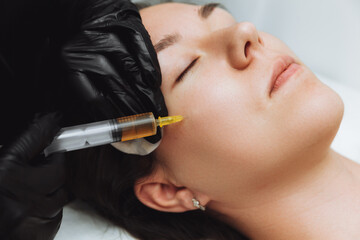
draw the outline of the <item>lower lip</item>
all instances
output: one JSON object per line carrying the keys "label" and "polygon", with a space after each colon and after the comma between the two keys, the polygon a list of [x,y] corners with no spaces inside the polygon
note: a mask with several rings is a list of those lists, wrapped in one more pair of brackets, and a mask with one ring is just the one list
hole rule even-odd
{"label": "lower lip", "polygon": [[295,63],[292,63],[286,70],[279,75],[276,81],[272,90],[272,92],[276,91],[277,90],[283,85],[287,82],[290,77],[301,68],[301,66]]}

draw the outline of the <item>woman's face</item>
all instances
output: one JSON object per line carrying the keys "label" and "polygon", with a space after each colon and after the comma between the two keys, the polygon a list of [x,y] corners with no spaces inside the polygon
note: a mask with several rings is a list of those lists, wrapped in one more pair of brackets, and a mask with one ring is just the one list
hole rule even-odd
{"label": "woman's face", "polygon": [[[271,35],[257,30],[253,24],[246,22],[237,23],[228,12],[216,7],[208,17],[199,15],[200,6],[175,3],[169,3],[147,8],[141,11],[143,22],[150,35],[157,51],[163,78],[162,89],[170,115],[182,115],[186,118],[180,123],[169,126],[164,129],[162,142],[155,153],[156,158],[165,165],[169,175],[177,186],[185,186],[194,191],[206,194],[214,201],[234,203],[251,198],[252,194],[280,187],[285,178],[290,179],[314,164],[314,159],[324,155],[336,133],[342,118],[343,110],[343,103],[337,94],[321,82],[315,76],[283,42]],[[287,74],[293,73],[279,88],[271,91],[272,81],[277,78],[276,72],[293,63],[278,80],[285,79]],[[179,81],[178,76],[188,67],[187,73]]]}

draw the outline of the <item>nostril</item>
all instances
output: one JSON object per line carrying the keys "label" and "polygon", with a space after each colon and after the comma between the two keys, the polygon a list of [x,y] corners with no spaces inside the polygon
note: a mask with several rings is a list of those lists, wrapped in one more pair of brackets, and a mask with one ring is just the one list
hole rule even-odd
{"label": "nostril", "polygon": [[246,58],[248,55],[251,43],[250,41],[247,41],[244,48],[244,54]]}

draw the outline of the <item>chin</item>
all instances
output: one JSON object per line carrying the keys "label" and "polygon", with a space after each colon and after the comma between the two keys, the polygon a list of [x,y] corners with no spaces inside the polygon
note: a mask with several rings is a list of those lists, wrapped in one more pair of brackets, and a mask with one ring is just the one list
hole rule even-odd
{"label": "chin", "polygon": [[329,90],[331,93],[329,97],[329,109],[329,114],[328,116],[331,121],[329,121],[329,138],[330,138],[332,142],[336,135],[338,131],[342,121],[344,113],[344,103],[342,99],[337,92],[330,88],[331,87],[325,86],[330,89]]}
{"label": "chin", "polygon": [[316,134],[313,135],[314,139],[314,144],[321,144],[326,147],[330,147],[330,146],[338,131],[343,118],[344,110],[344,103],[342,99],[339,94],[319,80],[318,84],[311,94],[312,96],[310,103],[309,101],[310,112],[312,120],[312,127],[311,131]]}
{"label": "chin", "polygon": [[286,95],[286,101],[281,102],[284,112],[282,112],[287,120],[282,126],[290,137],[293,144],[302,149],[307,149],[315,147],[330,147],[330,146],[338,131],[344,114],[344,103],[340,96],[332,89],[319,80],[311,71],[305,68],[300,80],[296,82],[295,91]]}

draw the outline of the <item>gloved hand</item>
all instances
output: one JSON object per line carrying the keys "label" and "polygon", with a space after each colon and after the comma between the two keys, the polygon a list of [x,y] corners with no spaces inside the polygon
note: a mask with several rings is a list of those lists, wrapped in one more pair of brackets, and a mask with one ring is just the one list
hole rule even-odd
{"label": "gloved hand", "polygon": [[[128,0],[35,0],[31,1],[23,0],[2,0],[0,4],[0,26],[4,34],[0,34],[0,105],[6,117],[0,119],[0,144],[6,142],[7,137],[16,131],[22,120],[31,118],[35,112],[59,109],[66,113],[66,124],[71,125],[148,112],[153,112],[155,117],[168,115],[160,88],[161,80],[161,75],[157,57],[149,36],[141,21],[139,13],[135,5]],[[146,147],[145,152],[156,147],[156,144],[149,148],[148,144],[159,143],[161,136],[161,130],[156,136],[145,138],[149,141],[136,140],[137,148],[127,142],[123,151],[130,153],[135,153]],[[64,66],[68,77],[63,76],[64,69],[59,66]]]}
{"label": "gloved hand", "polygon": [[58,124],[61,116],[55,112],[47,115],[37,116],[25,131],[16,139],[11,144],[4,146],[0,149],[0,239],[23,240],[27,239],[32,240],[49,239],[53,239],[60,225],[62,217],[62,208],[70,199],[66,189],[63,187],[65,183],[65,173],[64,158],[62,154],[54,154],[47,158],[39,153],[49,144],[59,129]]}
{"label": "gloved hand", "polygon": [[[127,0],[93,0],[91,5],[82,12],[83,19],[80,32],[69,41],[63,48],[62,55],[69,77],[68,81],[70,88],[83,104],[84,108],[91,117],[90,121],[95,121],[114,118],[148,112],[153,112],[155,117],[167,115],[167,109],[160,89],[161,81],[161,73],[157,57],[149,36],[143,25],[138,11],[134,4]],[[136,140],[113,145],[124,152],[144,155],[152,151],[158,144],[161,138],[161,132],[159,128],[158,135],[146,138],[148,142]],[[136,143],[136,147],[130,145]]]}

